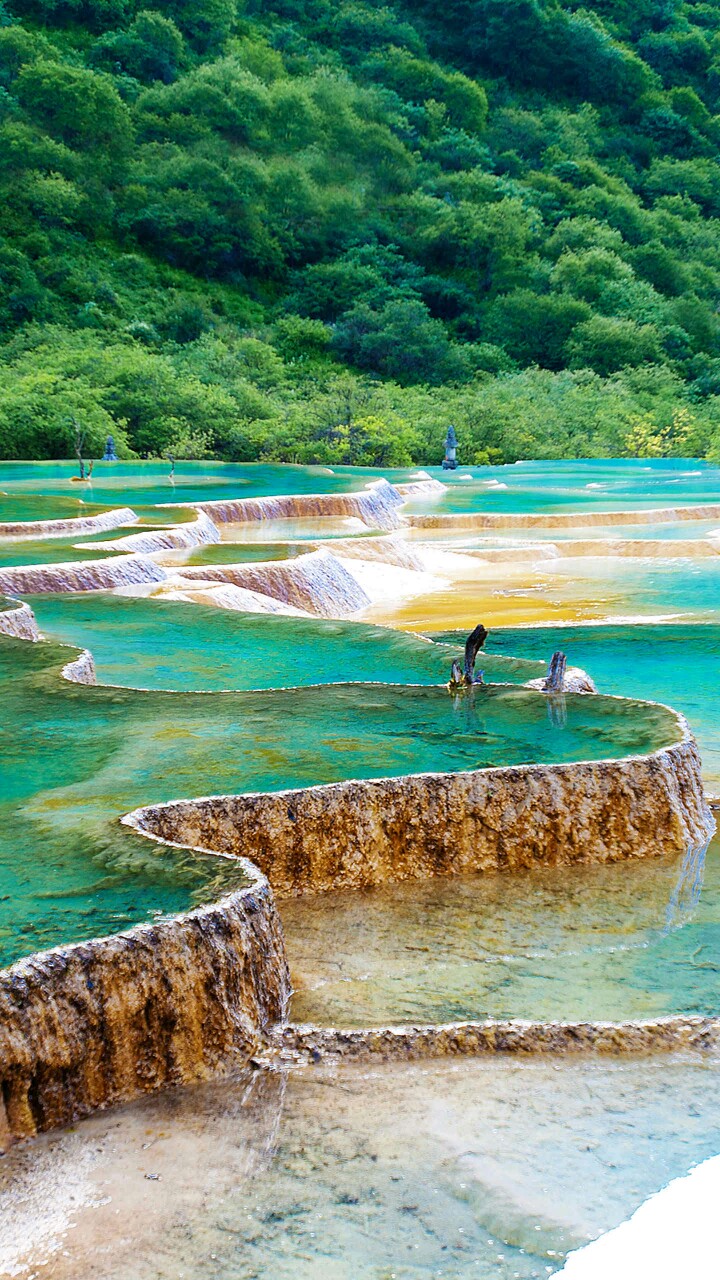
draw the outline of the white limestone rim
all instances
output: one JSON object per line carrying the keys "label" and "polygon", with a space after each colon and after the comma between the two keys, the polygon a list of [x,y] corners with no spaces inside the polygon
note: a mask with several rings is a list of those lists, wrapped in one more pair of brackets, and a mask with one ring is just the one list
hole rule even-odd
{"label": "white limestone rim", "polygon": [[[0,608],[0,634],[10,639],[24,640],[35,644],[43,638],[37,626],[37,621],[34,613],[28,604],[11,596],[0,595],[0,604],[4,601],[12,607]],[[19,622],[21,628],[18,632],[14,633],[11,627],[5,625],[6,618],[10,623]],[[24,633],[22,628],[23,621],[28,625]]]}
{"label": "white limestone rim", "polygon": [[486,528],[588,528],[601,525],[631,525],[714,519],[720,518],[720,503],[699,503],[674,507],[638,508],[601,512],[593,509],[581,512],[532,513],[487,511],[431,514],[416,513],[405,516],[408,526],[415,528],[479,529]]}
{"label": "white limestone rim", "polygon": [[[210,516],[203,510],[198,509],[194,520],[173,524],[162,524],[159,528],[145,529],[139,526],[137,534],[126,534],[120,538],[97,542],[92,545],[102,550],[137,551],[141,554],[154,555],[173,551],[192,550],[204,545],[216,544],[220,542],[220,531]],[[168,545],[163,545],[163,539],[167,540]],[[75,547],[83,547],[82,542]]]}
{"label": "white limestone rim", "polygon": [[29,540],[36,541],[71,536],[75,533],[83,533],[101,532],[138,522],[137,512],[128,507],[124,508],[112,508],[105,512],[99,514],[44,521],[0,523],[0,541],[16,542]]}
{"label": "white limestone rim", "polygon": [[22,586],[25,575],[38,576],[44,572],[49,580],[65,571],[80,573],[99,572],[112,574],[115,570],[144,569],[151,575],[146,579],[139,578],[139,582],[146,581],[158,583],[166,580],[168,574],[151,555],[130,552],[90,559],[47,563],[43,562],[27,565],[15,565],[0,567],[0,594],[7,595],[59,594],[78,595],[96,591],[106,591],[123,584],[109,582],[104,585],[62,590],[62,586]]}

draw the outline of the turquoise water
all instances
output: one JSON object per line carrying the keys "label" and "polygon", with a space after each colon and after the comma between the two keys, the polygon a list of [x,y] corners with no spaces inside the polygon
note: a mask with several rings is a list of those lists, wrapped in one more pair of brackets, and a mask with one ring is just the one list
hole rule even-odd
{"label": "turquoise water", "polygon": [[[366,481],[386,475],[401,481],[414,474],[414,470],[388,472],[381,469],[309,467],[265,464],[227,464],[212,462],[177,462],[172,481],[169,462],[140,462],[96,463],[91,483],[80,486],[70,480],[77,470],[73,462],[47,463],[0,463],[0,488],[12,499],[27,501],[29,495],[39,494],[58,499],[83,499],[85,503],[128,506],[174,503],[184,503],[297,493],[344,492],[362,487]],[[16,516],[0,514],[0,519],[49,518],[41,515]]]}
{"label": "turquoise water", "polygon": [[[457,472],[443,472],[439,466],[425,469],[449,487],[445,498],[413,503],[411,510],[540,512],[571,510],[615,510],[630,507],[674,506],[720,501],[720,469],[695,459],[624,460],[524,462],[509,466],[482,468],[460,466]],[[202,462],[177,462],[173,483],[168,462],[96,463],[91,485],[83,485],[81,496],[69,478],[77,471],[74,462],[55,463],[0,463],[0,489],[10,496],[0,501],[29,501],[34,493],[76,504],[80,495],[86,503],[122,504],[188,502],[305,492],[347,492],[380,475],[401,483],[415,475],[415,469],[400,470]],[[44,518],[40,515],[3,515],[0,505],[0,519]],[[62,515],[75,513],[63,508]]]}
{"label": "turquoise water", "polygon": [[[678,622],[683,618],[699,622],[714,622],[720,612],[720,557],[709,560],[696,560],[680,558],[657,561],[615,561],[606,569],[596,563],[583,571],[583,578],[577,582],[579,591],[585,599],[593,592],[589,584],[596,583],[595,598],[605,612],[638,615],[677,615]],[[559,573],[565,572],[560,561]]]}
{"label": "turquoise water", "polygon": [[[132,599],[99,592],[79,595],[27,596],[42,632],[51,639],[91,649],[100,681],[135,688],[187,690],[257,689],[337,683],[346,681],[440,685],[449,679],[452,660],[462,656],[464,642],[440,646],[412,635],[359,623],[237,613],[204,606],[157,599]],[[482,655],[481,663],[488,681],[520,683],[543,673],[543,664]]]}
{"label": "turquoise water", "polygon": [[566,722],[561,728],[550,721],[543,696],[512,687],[478,690],[474,698],[452,699],[444,688],[353,685],[218,695],[141,693],[73,685],[58,679],[56,666],[73,654],[53,646],[0,639],[0,685],[4,732],[0,741],[0,821],[11,836],[0,852],[0,964],[40,948],[121,929],[160,910],[179,910],[204,896],[217,896],[218,860],[184,858],[176,875],[173,856],[117,826],[117,817],[137,805],[187,795],[276,789],[338,780],[548,760],[593,759],[648,750],[675,739],[675,723],[663,710],[599,699],[568,698]]}
{"label": "turquoise water", "polygon": [[428,467],[429,474],[439,477],[449,488],[441,502],[417,500],[408,509],[414,511],[443,511],[459,513],[481,511],[519,513],[579,512],[583,510],[606,511],[720,502],[720,468],[696,459],[660,459],[654,460],[614,459],[541,462],[520,462],[509,466],[480,468],[460,466],[456,472],[444,472]]}
{"label": "turquoise water", "polygon": [[601,692],[647,698],[672,705],[687,716],[700,746],[704,771],[712,789],[720,789],[720,722],[718,718],[718,683],[720,676],[720,624],[682,624],[573,627],[502,629],[491,633],[488,649],[497,655],[518,655],[529,660],[545,659],[556,648],[567,653],[569,663],[586,669],[592,676]]}

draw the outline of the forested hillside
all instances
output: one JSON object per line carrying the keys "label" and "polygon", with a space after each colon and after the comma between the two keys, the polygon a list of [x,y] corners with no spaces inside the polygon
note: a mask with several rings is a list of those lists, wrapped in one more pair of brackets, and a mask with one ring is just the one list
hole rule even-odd
{"label": "forested hillside", "polygon": [[79,424],[96,454],[111,431],[126,454],[380,464],[437,463],[448,421],[456,423],[462,461],[482,463],[533,457],[720,453],[720,5],[669,0],[597,0],[592,9],[553,0],[412,0],[392,5],[350,0],[163,0],[4,0],[0,13],[0,458],[64,457]]}

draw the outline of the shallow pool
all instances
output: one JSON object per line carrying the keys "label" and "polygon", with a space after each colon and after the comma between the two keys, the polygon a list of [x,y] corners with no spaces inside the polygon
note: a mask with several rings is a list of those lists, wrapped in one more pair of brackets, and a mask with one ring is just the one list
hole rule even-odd
{"label": "shallow pool", "polygon": [[315,1069],[289,1073],[245,1072],[233,1081],[176,1091],[101,1115],[12,1151],[0,1164],[0,1271],[48,1275],[53,1280],[158,1280],[490,1280],[543,1280],[561,1268],[566,1253],[628,1217],[645,1198],[720,1148],[720,1075],[716,1061],[661,1057],[649,1060],[463,1060]]}
{"label": "shallow pool", "polygon": [[565,724],[552,722],[544,696],[511,686],[479,689],[474,697],[453,699],[443,687],[353,684],[229,694],[167,694],[75,685],[59,679],[57,668],[77,651],[0,638],[0,692],[4,731],[0,739],[0,821],[8,835],[0,850],[0,965],[40,948],[118,930],[163,910],[178,911],[207,895],[208,879],[215,897],[222,865],[215,859],[185,859],[175,875],[174,855],[118,826],[118,816],[137,805],[181,797],[311,785],[353,777],[376,777],[531,762],[602,758],[650,750],[676,738],[675,722],[664,710],[598,698],[568,697]]}
{"label": "shallow pool", "polygon": [[720,942],[720,840],[714,840],[705,859],[701,853],[683,866],[676,859],[571,868],[541,868],[508,876],[495,873],[304,898],[280,903],[295,991],[291,1011],[292,1019],[342,1027],[517,1017],[532,1020],[617,1020],[654,1017],[680,1012],[717,1013]]}

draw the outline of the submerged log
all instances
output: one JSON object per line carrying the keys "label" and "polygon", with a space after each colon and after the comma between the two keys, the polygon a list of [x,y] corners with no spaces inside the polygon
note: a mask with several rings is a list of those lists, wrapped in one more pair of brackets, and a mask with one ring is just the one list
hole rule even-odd
{"label": "submerged log", "polygon": [[525,687],[532,688],[551,695],[556,695],[568,693],[597,693],[597,689],[591,677],[582,669],[575,667],[568,667],[565,654],[557,650],[552,657],[545,676],[525,682]]}

